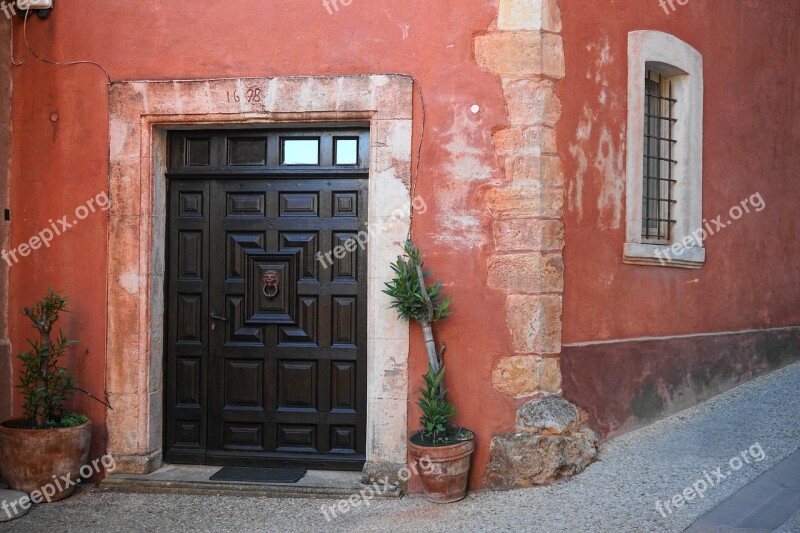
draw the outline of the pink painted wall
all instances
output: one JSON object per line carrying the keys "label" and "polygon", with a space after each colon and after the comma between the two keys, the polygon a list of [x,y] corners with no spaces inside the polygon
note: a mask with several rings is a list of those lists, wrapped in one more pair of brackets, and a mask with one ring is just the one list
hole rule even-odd
{"label": "pink painted wall", "polygon": [[[731,2],[694,0],[669,17],[643,0],[561,0],[568,78],[558,84],[564,110],[558,136],[570,187],[567,215],[565,342],[773,326],[798,322],[798,263],[792,261],[799,221],[789,211],[797,192],[790,172],[798,166],[796,121],[791,118],[798,104],[797,75],[788,68],[799,52],[788,31],[797,27],[798,8],[795,2]],[[437,327],[438,337],[448,344],[449,390],[461,414],[456,422],[476,430],[478,439],[471,480],[477,487],[486,465],[490,436],[513,428],[515,402],[492,389],[491,372],[500,358],[513,353],[502,310],[506,295],[486,289],[486,258],[492,251],[491,220],[480,198],[487,187],[505,177],[492,143],[492,132],[508,125],[500,80],[475,66],[472,39],[489,27],[497,13],[496,0],[403,0],[359,1],[330,14],[320,2],[259,2],[240,9],[220,0],[168,7],[161,0],[83,0],[58,2],[50,20],[29,20],[28,41],[43,56],[65,60],[92,60],[104,64],[114,80],[378,73],[405,73],[416,77],[426,95],[425,139],[417,189],[429,206],[428,214],[415,218],[414,237],[454,299],[454,315]],[[627,31],[642,28],[665,29],[692,43],[706,58],[706,213],[719,213],[759,190],[769,208],[742,221],[708,243],[709,263],[700,273],[621,265],[624,207],[620,193],[624,175],[625,47]],[[106,82],[101,70],[89,65],[59,68],[36,61],[23,47],[20,23],[16,22],[15,51],[26,63],[14,69],[11,207],[15,217],[10,241],[15,246],[108,187],[108,116]],[[9,307],[13,311],[39,298],[50,285],[71,296],[73,312],[61,321],[67,335],[82,341],[69,362],[87,388],[102,395],[104,383],[106,219],[97,213],[11,269]],[[416,391],[426,364],[419,329],[412,326],[410,430],[417,427]],[[90,413],[97,427],[93,455],[104,449],[104,407],[78,398],[74,408]],[[8,326],[15,351],[31,332],[23,317],[12,311]],[[415,100],[414,147],[422,131],[419,98]],[[592,125],[586,141],[578,137],[582,123]],[[601,105],[596,95],[606,82],[607,100]],[[576,153],[586,155],[587,171],[581,172]],[[477,115],[469,111],[474,103],[482,108]]]}
{"label": "pink painted wall", "polygon": [[[747,380],[798,360],[798,330],[785,327],[800,325],[800,263],[797,259],[800,229],[797,208],[800,127],[796,119],[800,103],[800,75],[795,67],[800,48],[796,33],[800,23],[800,4],[793,1],[749,1],[692,0],[667,14],[657,0],[598,0],[560,0],[563,19],[567,77],[557,88],[565,110],[557,132],[567,175],[564,319],[562,365],[564,396],[589,412],[590,425],[603,436],[618,435],[699,403]],[[758,193],[766,206],[761,212],[750,212],[706,241],[707,259],[702,270],[625,265],[622,260],[625,231],[625,151],[627,115],[627,33],[644,29],[665,31],[689,43],[703,55],[705,80],[703,216],[710,220],[720,215],[727,222],[730,208]],[[756,330],[735,335],[718,334]]]}
{"label": "pink painted wall", "polygon": [[[796,216],[798,192],[797,173],[799,162],[797,111],[800,107],[800,75],[795,67],[800,48],[796,34],[800,21],[800,6],[797,2],[693,0],[667,15],[656,0],[600,0],[588,6],[586,0],[559,0],[563,16],[567,77],[558,86],[565,112],[558,127],[559,147],[567,167],[564,343],[742,330],[800,324],[800,263],[796,258],[800,239],[800,220]],[[622,264],[622,251],[625,238],[625,132],[627,116],[627,32],[642,29],[666,31],[689,43],[703,55],[705,84],[703,215],[707,218],[727,217],[729,208],[759,192],[767,206],[761,213],[750,213],[706,241],[707,262],[701,271]]]}
{"label": "pink painted wall", "polygon": [[[320,2],[257,2],[246,8],[231,8],[227,1],[199,2],[185,8],[167,7],[159,0],[142,0],[133,6],[127,0],[86,0],[59,3],[48,21],[29,20],[28,41],[41,55],[52,58],[92,60],[104,64],[114,80],[378,73],[408,73],[421,84],[427,105],[425,141],[417,193],[424,196],[430,211],[415,219],[415,236],[429,263],[455,296],[454,315],[438,327],[439,338],[448,343],[449,389],[461,413],[458,422],[477,431],[479,443],[472,480],[477,482],[488,459],[488,442],[492,435],[513,426],[513,402],[491,388],[490,375],[497,358],[508,353],[508,339],[495,333],[505,329],[504,313],[486,314],[485,309],[502,309],[504,295],[484,292],[487,247],[491,240],[488,215],[478,199],[480,186],[502,175],[495,157],[491,133],[507,121],[499,78],[478,69],[472,57],[472,36],[485,30],[498,13],[492,0],[472,2],[467,10],[460,0],[357,2],[330,15]],[[105,80],[100,69],[87,65],[59,69],[36,61],[24,49],[18,22],[15,49],[27,63],[15,70],[14,122],[18,131],[13,144],[12,208],[16,211],[12,242],[24,242],[51,218],[58,218],[107,188],[108,114]],[[52,244],[12,268],[10,305],[13,310],[38,298],[50,284],[72,297],[73,313],[62,320],[67,334],[82,341],[70,364],[90,389],[102,393],[104,385],[106,219],[95,214]],[[411,395],[414,403],[426,360],[418,327],[412,327]],[[29,329],[23,318],[12,313],[10,325],[15,348],[22,346]],[[103,407],[80,400],[75,407],[89,411],[98,428],[104,427]],[[415,101],[415,147],[421,132],[419,100]],[[410,405],[410,428],[419,427],[417,406]],[[101,428],[93,450],[101,451],[105,437]],[[469,109],[475,102],[483,108],[476,116]],[[60,115],[57,122],[50,121],[52,112]]]}

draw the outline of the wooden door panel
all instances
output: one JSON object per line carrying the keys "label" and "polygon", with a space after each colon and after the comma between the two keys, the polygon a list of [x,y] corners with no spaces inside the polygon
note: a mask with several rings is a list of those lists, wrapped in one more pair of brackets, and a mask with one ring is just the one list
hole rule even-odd
{"label": "wooden door panel", "polygon": [[[360,468],[366,457],[366,249],[348,241],[366,230],[367,177],[363,169],[348,175],[335,168],[311,176],[307,168],[288,169],[279,176],[262,167],[263,177],[252,172],[279,157],[281,133],[245,134],[190,132],[171,140],[183,147],[171,153],[170,196],[170,250],[167,367],[168,380],[166,457],[168,461],[263,466],[295,464],[315,468]],[[347,245],[346,253],[329,254],[334,264],[324,266],[317,256]],[[321,149],[334,146],[333,136],[322,133]]]}
{"label": "wooden door panel", "polygon": [[[349,279],[336,279],[332,270],[327,273],[316,258],[323,242],[338,243],[334,235],[355,235],[363,220],[334,216],[335,200],[341,189],[347,189],[343,197],[366,193],[366,184],[344,179],[335,183],[319,180],[299,180],[274,180],[268,183],[250,180],[217,180],[212,185],[212,202],[226,203],[225,217],[212,228],[212,252],[218,246],[228,254],[226,276],[212,274],[210,296],[212,308],[222,307],[218,302],[227,301],[227,329],[211,338],[211,368],[246,354],[274,369],[274,378],[264,384],[262,405],[273,404],[273,409],[237,405],[223,400],[217,408],[213,396],[209,424],[209,440],[212,447],[220,446],[220,451],[241,451],[242,443],[223,436],[227,424],[239,419],[246,408],[248,420],[257,421],[261,428],[263,456],[267,461],[271,453],[304,455],[361,458],[365,452],[364,431],[358,428],[365,406],[358,408],[356,397],[358,345],[357,339],[359,291],[358,280],[358,254],[347,253],[352,274]],[[344,384],[350,396],[348,409],[337,409],[339,432],[332,430],[332,367],[338,358],[350,366],[352,383]],[[280,279],[279,290],[276,295],[265,294],[263,286],[264,275],[273,271]],[[346,430],[352,441],[350,448],[337,445],[330,439]],[[224,377],[228,388],[240,386],[242,378],[229,374]],[[243,198],[251,198],[250,207],[245,210]],[[334,384],[343,386],[339,376]]]}
{"label": "wooden door panel", "polygon": [[207,307],[209,226],[209,184],[205,182],[171,182],[169,197],[170,228],[168,234],[168,268],[169,290],[166,301],[166,366],[165,370],[167,415],[165,419],[165,445],[168,460],[179,462],[201,462],[205,460],[207,416],[208,311]]}

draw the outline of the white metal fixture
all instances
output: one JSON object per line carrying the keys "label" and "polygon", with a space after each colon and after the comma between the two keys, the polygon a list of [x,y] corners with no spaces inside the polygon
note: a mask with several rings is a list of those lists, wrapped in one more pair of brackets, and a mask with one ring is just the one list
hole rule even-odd
{"label": "white metal fixture", "polygon": [[53,6],[53,0],[17,0],[17,7],[22,10],[41,9],[51,9]]}

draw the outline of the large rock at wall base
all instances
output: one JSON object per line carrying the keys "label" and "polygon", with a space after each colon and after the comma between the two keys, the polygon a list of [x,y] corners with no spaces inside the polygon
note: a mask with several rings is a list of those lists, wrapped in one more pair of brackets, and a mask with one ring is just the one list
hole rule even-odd
{"label": "large rock at wall base", "polygon": [[597,455],[597,436],[590,430],[569,435],[541,435],[525,432],[494,436],[490,448],[491,459],[485,475],[486,481],[492,488],[499,489],[525,488],[537,485],[546,485],[563,478],[570,477],[578,474],[594,461]]}
{"label": "large rock at wall base", "polygon": [[490,447],[490,462],[485,474],[486,483],[496,489],[522,488],[546,484],[578,474],[596,459],[598,438],[586,423],[586,414],[580,409],[561,397],[551,396],[530,401],[517,408],[516,432],[493,437]]}
{"label": "large rock at wall base", "polygon": [[581,431],[584,423],[577,407],[573,405],[562,397],[553,396],[527,402],[518,408],[516,418],[516,429],[522,431],[532,431],[545,434],[563,434],[571,430]]}

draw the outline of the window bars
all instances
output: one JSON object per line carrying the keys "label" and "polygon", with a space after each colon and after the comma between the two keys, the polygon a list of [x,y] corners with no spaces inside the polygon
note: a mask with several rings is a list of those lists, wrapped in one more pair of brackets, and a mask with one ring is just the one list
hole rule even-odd
{"label": "window bars", "polygon": [[673,108],[677,100],[672,98],[672,82],[658,73],[648,69],[646,76],[645,90],[643,199],[642,236],[646,242],[666,243],[670,242],[675,209],[673,167],[678,162],[673,159],[674,146],[677,142],[674,137],[674,126],[677,121],[673,116]]}

